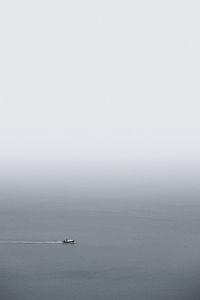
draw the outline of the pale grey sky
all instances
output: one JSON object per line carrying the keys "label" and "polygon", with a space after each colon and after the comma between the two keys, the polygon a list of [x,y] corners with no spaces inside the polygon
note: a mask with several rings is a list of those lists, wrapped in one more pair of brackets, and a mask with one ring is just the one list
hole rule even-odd
{"label": "pale grey sky", "polygon": [[199,34],[200,22],[199,13],[200,5],[198,1],[113,0],[59,1],[44,0],[26,1],[17,1],[2,1],[0,5],[0,34],[1,38],[0,61],[0,159],[15,159],[112,160],[159,160],[174,159],[199,160],[200,146],[199,136],[200,126],[199,114],[200,108],[200,84],[200,43]]}

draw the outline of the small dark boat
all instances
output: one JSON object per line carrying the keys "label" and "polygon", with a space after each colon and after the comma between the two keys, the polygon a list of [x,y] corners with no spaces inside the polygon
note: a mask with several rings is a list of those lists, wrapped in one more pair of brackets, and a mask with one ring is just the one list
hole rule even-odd
{"label": "small dark boat", "polygon": [[67,239],[67,238],[61,242],[64,244],[75,244],[75,240],[71,239]]}

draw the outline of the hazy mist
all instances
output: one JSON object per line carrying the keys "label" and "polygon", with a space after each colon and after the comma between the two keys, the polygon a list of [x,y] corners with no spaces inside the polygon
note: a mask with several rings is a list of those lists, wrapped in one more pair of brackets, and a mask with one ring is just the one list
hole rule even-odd
{"label": "hazy mist", "polygon": [[121,1],[117,0],[99,1],[39,1],[29,2],[20,0],[1,3],[0,16],[1,47],[0,92],[0,160],[30,160],[39,159],[43,160],[104,161],[127,161],[178,160],[199,161],[200,144],[198,139],[200,126],[199,117],[199,54],[200,50],[199,33],[200,22],[198,12],[200,7],[198,1]]}
{"label": "hazy mist", "polygon": [[[0,300],[7,300],[56,300],[70,299],[77,300],[168,300],[199,299],[200,265],[199,261],[200,245],[199,233],[200,223],[200,145],[199,90],[200,41],[199,36],[200,20],[199,15],[200,5],[198,1],[98,0],[54,0],[16,1],[1,1],[0,10],[0,195]],[[61,243],[66,236],[75,239],[77,243],[69,245]]]}

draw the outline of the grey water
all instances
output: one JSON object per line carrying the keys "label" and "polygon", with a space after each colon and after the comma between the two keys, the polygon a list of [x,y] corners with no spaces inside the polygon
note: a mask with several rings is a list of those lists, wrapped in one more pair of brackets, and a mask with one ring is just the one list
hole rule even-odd
{"label": "grey water", "polygon": [[[31,189],[25,191],[15,188],[8,192],[8,189],[1,192],[0,213],[0,299],[5,300],[17,299],[22,300],[29,299],[40,300],[44,299],[53,300],[69,299],[78,300],[108,300],[125,299],[136,300],[199,299],[200,265],[200,212],[199,193],[191,190],[187,193],[181,189],[167,188],[157,193],[144,187],[145,192],[137,193],[130,189],[127,193],[123,188],[121,193],[106,189],[97,191],[83,195],[70,193],[63,189],[61,193],[53,192],[50,186],[48,192],[39,190],[35,194]],[[59,242],[67,236],[76,240],[76,245],[64,245]]]}

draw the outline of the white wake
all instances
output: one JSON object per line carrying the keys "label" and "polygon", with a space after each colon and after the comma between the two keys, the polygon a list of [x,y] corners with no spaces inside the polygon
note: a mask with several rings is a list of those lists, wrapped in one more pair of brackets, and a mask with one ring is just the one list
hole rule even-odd
{"label": "white wake", "polygon": [[0,241],[1,244],[62,244],[62,241]]}

